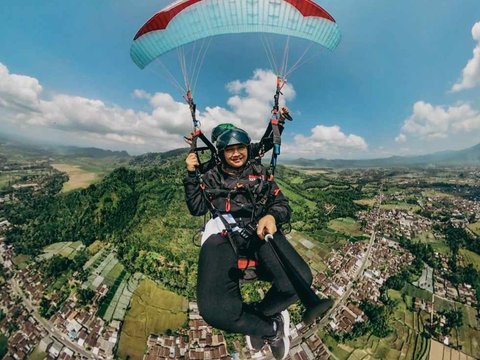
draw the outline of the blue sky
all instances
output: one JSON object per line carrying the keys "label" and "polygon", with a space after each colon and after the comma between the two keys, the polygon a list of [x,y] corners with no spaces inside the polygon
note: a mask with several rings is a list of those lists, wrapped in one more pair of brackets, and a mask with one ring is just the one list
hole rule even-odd
{"label": "blue sky", "polygon": [[[368,158],[404,154],[420,154],[450,149],[460,149],[480,143],[480,0],[430,0],[382,1],[326,0],[317,2],[334,16],[342,31],[342,42],[333,52],[314,47],[311,53],[315,58],[290,75],[285,93],[286,102],[295,118],[285,131],[283,153],[285,157],[330,158]],[[178,90],[170,83],[157,63],[142,71],[134,65],[129,56],[131,41],[138,28],[157,11],[168,5],[168,1],[137,0],[65,1],[3,0],[0,14],[0,132],[17,133],[48,142],[126,150],[133,154],[151,151],[161,151],[184,146],[181,136],[190,130],[191,120]],[[267,122],[275,82],[258,35],[249,34],[213,38],[194,93],[205,133],[218,123],[229,121],[245,128],[257,139]],[[305,42],[291,40],[291,58],[297,56],[306,47]],[[166,54],[163,62],[173,71],[178,68],[176,54]],[[284,39],[271,37],[281,48]]]}

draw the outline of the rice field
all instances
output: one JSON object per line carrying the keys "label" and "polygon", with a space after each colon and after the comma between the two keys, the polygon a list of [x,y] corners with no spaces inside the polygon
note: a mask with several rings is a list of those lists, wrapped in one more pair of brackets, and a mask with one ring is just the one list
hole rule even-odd
{"label": "rice field", "polygon": [[62,191],[67,192],[79,188],[86,188],[96,180],[97,176],[94,172],[90,172],[82,169],[79,165],[61,164],[52,164],[52,166],[59,171],[67,173],[69,178],[68,182],[64,183]]}
{"label": "rice field", "polygon": [[43,248],[43,254],[39,255],[38,258],[39,260],[48,259],[55,255],[59,255],[65,257],[74,258],[75,252],[85,247],[79,240],[75,242],[59,242],[51,244]]}
{"label": "rice field", "polygon": [[361,226],[358,222],[351,218],[338,218],[332,220],[328,223],[328,227],[333,230],[344,234],[348,236],[359,236],[364,235],[363,231],[361,230]]}
{"label": "rice field", "polygon": [[163,289],[150,279],[143,279],[134,292],[132,297],[131,306],[126,315],[124,324],[122,328],[117,356],[121,359],[129,358],[133,360],[142,359],[146,346],[147,338],[151,333],[162,334],[168,329],[179,329],[187,320],[188,300],[172,292]]}

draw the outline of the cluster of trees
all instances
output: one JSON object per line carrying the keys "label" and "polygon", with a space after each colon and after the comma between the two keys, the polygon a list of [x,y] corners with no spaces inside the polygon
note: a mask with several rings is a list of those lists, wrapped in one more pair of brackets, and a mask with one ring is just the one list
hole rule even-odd
{"label": "cluster of trees", "polygon": [[[440,335],[446,336],[449,335],[452,329],[462,327],[463,325],[463,316],[462,312],[458,309],[447,310],[441,311],[433,317],[432,322],[425,325],[425,330],[430,336],[437,337]],[[441,326],[441,318],[445,318],[445,323]]]}

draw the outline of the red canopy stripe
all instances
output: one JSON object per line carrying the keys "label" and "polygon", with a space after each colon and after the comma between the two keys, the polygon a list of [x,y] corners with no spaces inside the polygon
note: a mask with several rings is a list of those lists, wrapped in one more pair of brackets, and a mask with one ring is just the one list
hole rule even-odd
{"label": "red canopy stripe", "polygon": [[[161,11],[156,14],[143,25],[134,37],[134,40],[147,33],[153,31],[166,29],[166,28],[171,20],[184,9],[196,3],[204,0],[187,0],[167,10]],[[330,14],[317,4],[311,0],[283,0],[296,8],[297,8],[302,15],[306,17],[311,16],[324,18],[329,20],[335,22],[334,18]]]}

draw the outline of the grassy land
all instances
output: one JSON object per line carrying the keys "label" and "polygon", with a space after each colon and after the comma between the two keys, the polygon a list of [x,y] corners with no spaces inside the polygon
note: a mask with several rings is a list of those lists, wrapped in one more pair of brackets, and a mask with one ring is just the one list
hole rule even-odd
{"label": "grassy land", "polygon": [[426,243],[432,243],[430,244],[437,243],[444,243],[443,240],[438,240],[431,231],[426,231],[419,234],[414,238],[411,240],[414,242],[419,241],[417,242]]}
{"label": "grassy land", "polygon": [[476,359],[480,359],[480,331],[467,326],[464,326],[459,329],[458,333],[459,337],[459,343],[462,347],[462,351],[469,355],[474,357]]}
{"label": "grassy land", "polygon": [[388,210],[401,210],[413,212],[420,210],[420,206],[406,203],[398,203],[394,204],[382,204],[379,206],[383,209]]}
{"label": "grassy land", "polygon": [[366,205],[370,207],[372,207],[374,206],[376,202],[374,198],[369,198],[371,199],[366,199],[354,200],[353,202],[360,205]]}
{"label": "grassy land", "polygon": [[474,268],[478,271],[480,271],[480,255],[466,249],[460,249],[460,253],[464,258],[464,265],[472,264]]}
{"label": "grassy land", "polygon": [[39,350],[39,346],[37,346],[32,353],[28,356],[28,360],[44,360],[46,357],[46,353]]}
{"label": "grassy land", "polygon": [[89,254],[92,255],[94,255],[103,248],[106,244],[103,242],[99,240],[96,240],[96,241],[89,245],[87,249]]}
{"label": "grassy land", "polygon": [[307,262],[312,269],[318,272],[322,272],[326,270],[327,266],[320,255],[320,245],[314,240],[309,238],[303,234],[292,230],[292,233],[288,235],[289,240],[295,248],[300,254]]}
{"label": "grassy land", "polygon": [[118,277],[119,277],[124,269],[124,266],[120,263],[116,263],[112,270],[107,274],[104,280],[104,281],[109,287],[113,285]]}
{"label": "grassy land", "polygon": [[131,303],[131,307],[128,312],[122,329],[118,351],[119,358],[124,359],[128,356],[131,360],[142,359],[145,349],[147,339],[150,333],[155,333],[159,334],[163,333],[168,329],[179,329],[187,320],[187,312],[188,304],[186,299],[172,292],[160,288],[157,284],[147,279],[142,281],[134,293]]}
{"label": "grassy land", "polygon": [[411,297],[414,297],[423,299],[428,301],[432,301],[432,293],[426,290],[417,287],[413,285],[408,283],[402,290],[403,293]]}
{"label": "grassy land", "polygon": [[12,261],[19,269],[23,269],[27,264],[27,263],[30,259],[30,257],[31,256],[22,254],[14,257]]}
{"label": "grassy land", "polygon": [[52,167],[62,172],[67,173],[69,177],[69,181],[64,184],[62,191],[65,192],[75,189],[80,188],[85,188],[92,184],[97,178],[97,173],[87,171],[81,168],[77,165],[63,164],[52,164]]}
{"label": "grassy land", "polygon": [[339,218],[332,220],[328,223],[328,227],[336,231],[344,234],[348,236],[360,236],[364,234],[361,229],[360,224],[351,218]]}
{"label": "grassy land", "polygon": [[298,194],[298,192],[294,190],[287,184],[281,180],[277,178],[275,180],[278,184],[281,190],[288,199],[293,202],[300,203],[305,203],[309,208],[313,209],[317,208],[315,202],[309,200]]}
{"label": "grassy land", "polygon": [[446,300],[437,296],[435,296],[434,303],[434,310],[438,312],[441,311],[449,311],[453,309],[455,309],[455,302]]}
{"label": "grassy land", "polygon": [[82,246],[82,243],[79,241],[75,242],[59,242],[51,244],[47,246],[43,249],[43,252],[47,254],[50,253],[54,255],[59,255],[65,257],[73,257],[75,252],[75,251],[79,250],[77,249]]}
{"label": "grassy land", "polygon": [[480,235],[480,222],[476,222],[476,223],[469,224],[467,227],[473,232],[477,235]]}

